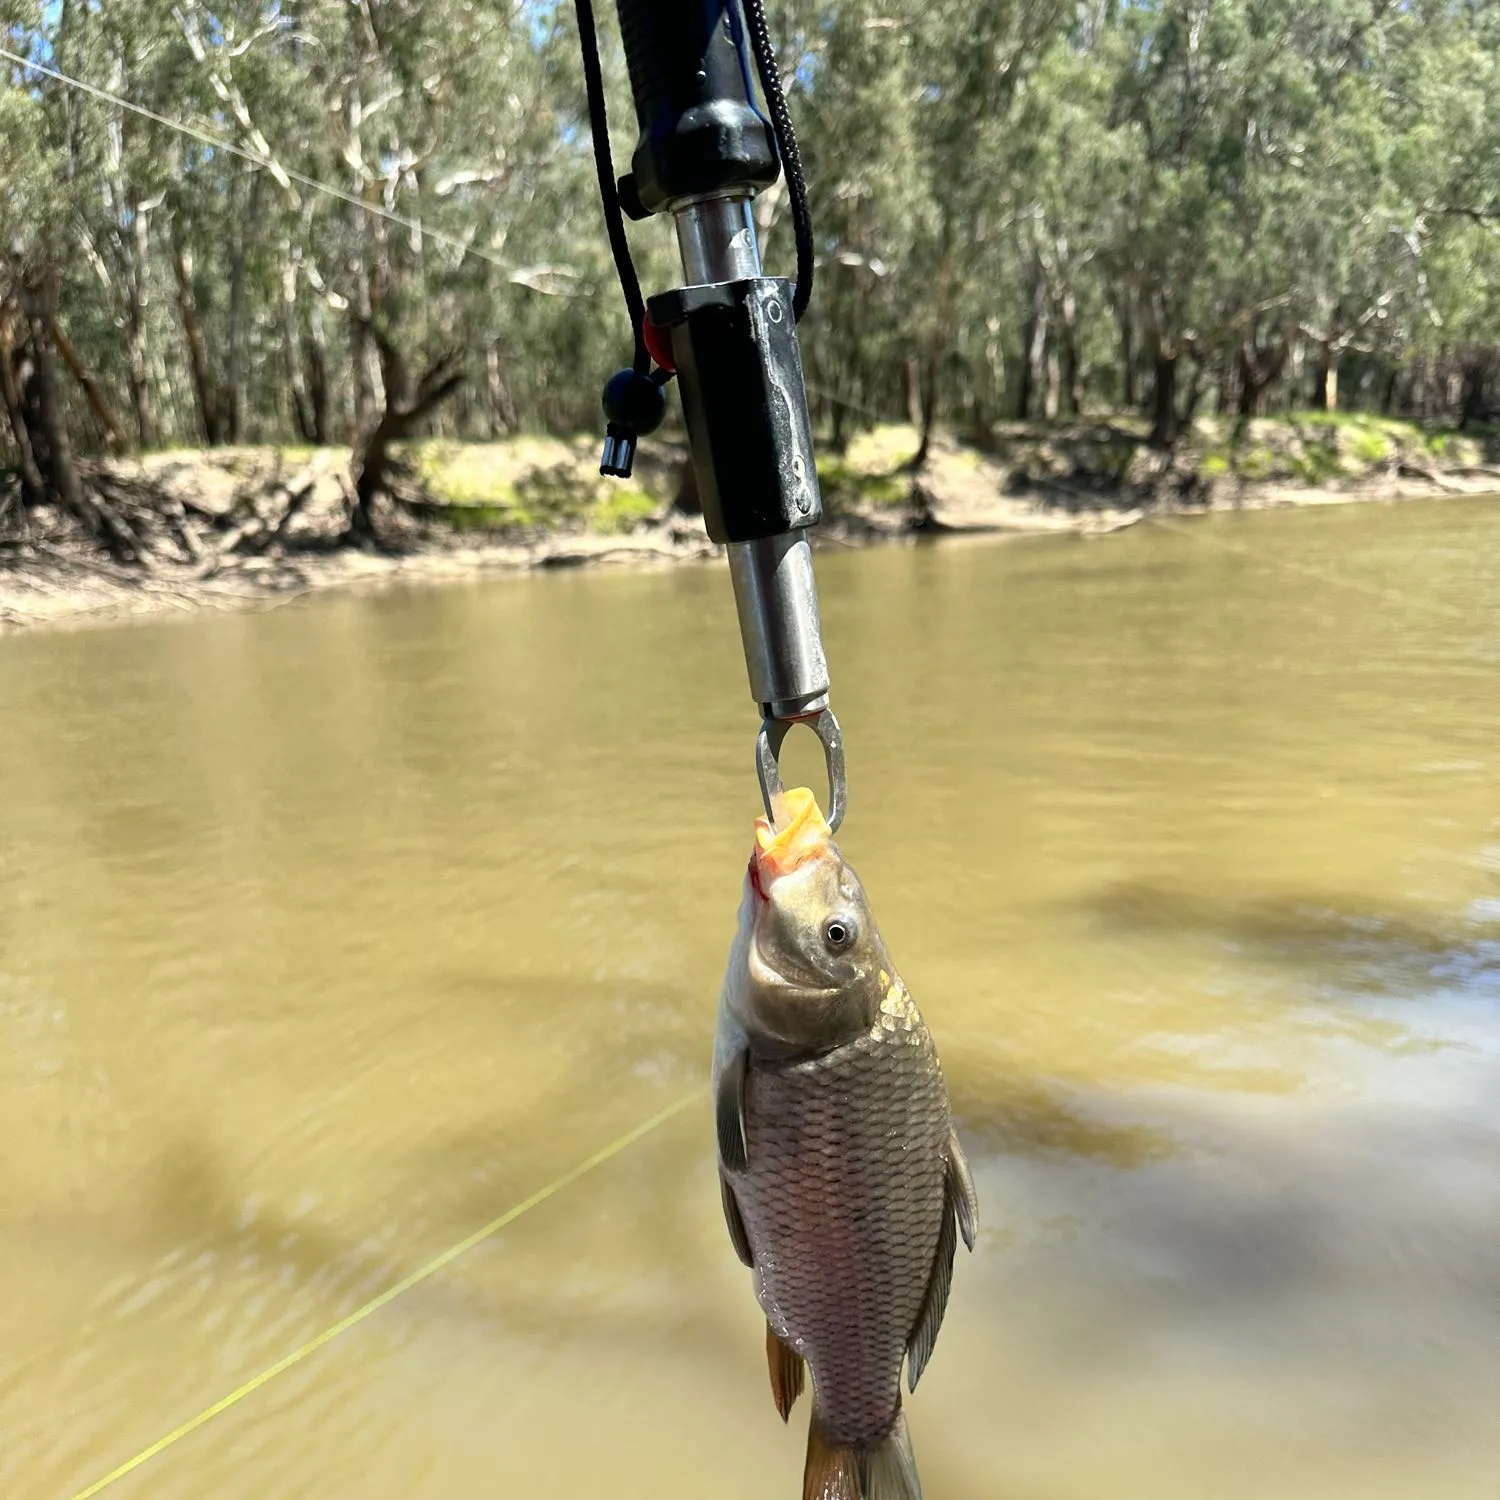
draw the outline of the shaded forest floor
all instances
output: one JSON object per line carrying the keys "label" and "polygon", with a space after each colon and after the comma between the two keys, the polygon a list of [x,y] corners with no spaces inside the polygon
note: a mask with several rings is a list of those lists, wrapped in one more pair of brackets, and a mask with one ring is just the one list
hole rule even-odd
{"label": "shaded forest floor", "polygon": [[[624,483],[599,478],[594,437],[470,444],[429,439],[403,450],[394,494],[380,504],[376,541],[349,542],[349,454],[342,448],[245,448],[175,451],[94,463],[87,476],[154,540],[148,558],[125,564],[70,519],[42,509],[21,518],[0,487],[0,629],[178,609],[268,607],[328,586],[475,575],[485,570],[621,563],[659,565],[714,556],[700,521],[683,504],[684,445],[660,440],[644,444],[635,479]],[[1308,413],[1254,421],[1200,420],[1170,456],[1146,448],[1143,424],[1124,419],[998,426],[982,446],[939,437],[920,469],[913,468],[917,434],[895,425],[855,436],[840,453],[822,445],[818,460],[827,516],[820,535],[825,545],[848,545],[924,533],[1106,533],[1153,514],[1500,491],[1500,428],[1466,434],[1364,415]]]}

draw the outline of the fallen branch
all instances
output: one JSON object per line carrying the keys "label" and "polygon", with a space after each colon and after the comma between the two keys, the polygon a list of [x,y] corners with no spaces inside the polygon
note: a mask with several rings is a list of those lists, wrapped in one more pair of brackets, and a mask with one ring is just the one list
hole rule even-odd
{"label": "fallen branch", "polygon": [[82,572],[95,574],[123,584],[138,586],[143,582],[140,574],[124,566],[93,556],[45,542],[35,542],[32,549],[39,555],[44,556],[63,566]]}
{"label": "fallen branch", "polygon": [[1427,481],[1444,492],[1458,494],[1469,493],[1463,485],[1455,483],[1434,471],[1409,462],[1400,462],[1396,470],[1398,477],[1414,477]]}

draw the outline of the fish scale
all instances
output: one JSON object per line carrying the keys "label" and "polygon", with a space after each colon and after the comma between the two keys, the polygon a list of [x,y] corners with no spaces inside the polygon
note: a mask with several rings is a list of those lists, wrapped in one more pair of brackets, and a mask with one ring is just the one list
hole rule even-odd
{"label": "fish scale", "polygon": [[898,982],[890,987],[876,1024],[855,1040],[818,1057],[781,1065],[752,1062],[745,1091],[747,1167],[734,1175],[734,1189],[756,1259],[757,1296],[776,1335],[803,1355],[811,1369],[824,1430],[838,1443],[872,1443],[888,1434],[900,1408],[900,1373],[906,1347],[919,1318],[936,1256],[944,1215],[949,1106],[935,1048],[915,1004]]}

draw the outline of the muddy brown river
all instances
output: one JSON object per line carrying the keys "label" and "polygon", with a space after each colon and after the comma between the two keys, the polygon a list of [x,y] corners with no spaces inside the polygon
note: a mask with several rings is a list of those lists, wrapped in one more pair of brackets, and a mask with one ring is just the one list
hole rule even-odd
{"label": "muddy brown river", "polygon": [[[757,1308],[719,1220],[705,1080],[715,999],[755,809],[750,708],[722,571],[536,577],[322,599],[278,610],[0,640],[0,1495],[7,1500],[455,1500],[459,1497],[791,1500],[799,1491],[807,1405],[783,1429],[769,1398]],[[825,553],[818,564],[853,791],[844,840],[941,1048],[985,1215],[976,1255],[961,1258],[946,1327],[909,1415],[928,1500],[1495,1500],[1500,1450],[1500,502],[1457,500],[1226,516],[1143,526],[1123,535]],[[434,1270],[438,1258],[684,1097],[687,1106]],[[306,1345],[394,1288],[384,1304],[308,1352]]]}

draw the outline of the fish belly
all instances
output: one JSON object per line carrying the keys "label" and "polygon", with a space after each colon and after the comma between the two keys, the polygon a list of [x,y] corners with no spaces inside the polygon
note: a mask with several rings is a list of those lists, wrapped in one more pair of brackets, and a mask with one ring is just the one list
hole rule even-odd
{"label": "fish belly", "polygon": [[932,1272],[945,1206],[945,1154],[950,1118],[946,1092],[929,1033],[913,1009],[894,1024],[888,1013],[871,1033],[820,1058],[786,1065],[751,1065],[746,1094],[747,1167],[732,1180],[755,1257],[758,1297],[775,1334],[803,1355],[812,1370],[820,1419],[829,1438],[844,1443],[872,1442],[888,1433],[899,1409],[901,1364]]}

